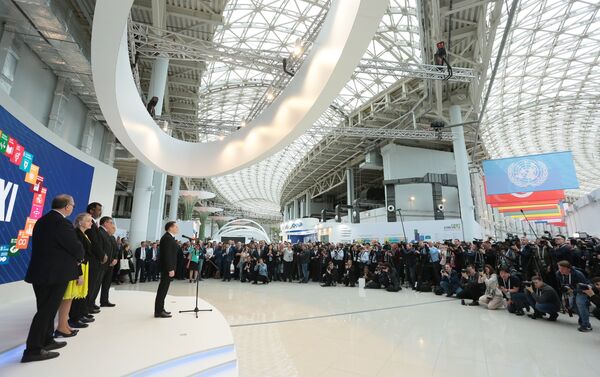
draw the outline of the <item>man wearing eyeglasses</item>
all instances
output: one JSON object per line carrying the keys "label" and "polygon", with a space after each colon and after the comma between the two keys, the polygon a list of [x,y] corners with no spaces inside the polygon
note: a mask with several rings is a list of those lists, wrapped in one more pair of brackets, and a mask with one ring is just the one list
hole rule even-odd
{"label": "man wearing eyeglasses", "polygon": [[63,194],[54,198],[52,202],[52,210],[38,220],[33,228],[31,258],[25,281],[32,284],[36,298],[37,312],[33,318],[21,362],[41,361],[58,357],[60,353],[51,351],[65,346],[67,342],[58,342],[53,339],[54,327],[54,320],[69,281],[77,279],[79,275],[78,264],[84,259],[84,249],[79,241],[72,223],[66,218],[72,214],[75,204],[71,196]]}

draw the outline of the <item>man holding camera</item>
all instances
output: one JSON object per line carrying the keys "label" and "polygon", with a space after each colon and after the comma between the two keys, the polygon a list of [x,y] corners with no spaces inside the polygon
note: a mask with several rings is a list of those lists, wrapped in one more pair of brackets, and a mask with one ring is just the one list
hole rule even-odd
{"label": "man holding camera", "polygon": [[588,296],[590,300],[596,307],[596,308],[600,308],[600,297],[598,293],[599,291],[600,293],[600,277],[596,277],[592,279],[593,286],[589,286],[585,289],[582,290],[583,293]]}
{"label": "man holding camera", "polygon": [[446,297],[451,297],[457,290],[460,286],[460,279],[457,272],[452,269],[449,263],[446,263],[443,270],[441,273],[441,277],[440,286],[444,294],[446,294]]}
{"label": "man holding camera", "polygon": [[534,276],[530,284],[525,283],[526,298],[529,303],[534,309],[534,314],[528,316],[533,319],[542,318],[547,314],[550,316],[546,320],[552,321],[556,321],[560,307],[560,300],[557,292],[549,285],[545,284],[539,276]]}
{"label": "man holding camera", "polygon": [[524,293],[521,290],[521,281],[518,277],[511,275],[509,270],[505,268],[500,270],[499,288],[507,302],[507,310],[511,313],[513,313],[518,316],[522,316],[525,314],[523,309],[527,304],[527,300]]}
{"label": "man holding camera", "polygon": [[567,306],[579,315],[579,326],[578,330],[581,332],[586,332],[593,331],[589,321],[589,308],[590,300],[588,295],[584,294],[583,290],[588,289],[589,285],[588,281],[582,272],[573,267],[569,261],[561,260],[558,264],[558,269],[556,276],[558,282],[563,296],[566,300]]}

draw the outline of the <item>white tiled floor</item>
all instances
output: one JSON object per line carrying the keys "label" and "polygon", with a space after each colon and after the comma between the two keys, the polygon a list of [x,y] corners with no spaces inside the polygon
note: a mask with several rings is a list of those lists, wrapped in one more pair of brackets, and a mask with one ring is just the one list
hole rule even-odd
{"label": "white tiled floor", "polygon": [[[582,334],[576,330],[576,318],[560,317],[557,323],[514,316],[504,311],[488,311],[480,307],[463,307],[458,300],[405,290],[398,293],[342,287],[322,288],[316,284],[274,283],[264,286],[210,280],[201,283],[201,297],[219,309],[232,326],[239,363],[240,377],[339,376],[412,376],[510,377],[559,376],[573,377],[600,376],[598,353],[600,345],[600,323],[592,318],[593,332]],[[194,295],[195,285],[179,281],[172,284],[169,295]],[[123,285],[116,289],[156,290],[156,282],[136,285]],[[385,310],[370,310],[397,307]]]}
{"label": "white tiled floor", "polygon": [[[576,318],[561,316],[557,324],[515,317],[503,311],[490,312],[478,307],[462,307],[457,300],[411,291],[396,293],[340,287],[322,288],[316,284],[278,283],[257,286],[235,282],[206,281],[201,284],[201,297],[216,306],[232,326],[239,361],[240,375],[245,377],[310,376],[484,376],[600,376],[596,353],[600,344],[600,326],[594,318],[591,323],[597,328],[593,333],[582,334],[576,331]],[[170,295],[193,297],[195,285],[177,281],[171,285]],[[156,283],[116,286],[120,290],[156,291]],[[30,303],[24,307],[18,301],[10,304],[10,312],[21,313],[34,307]],[[21,336],[27,332],[23,329],[13,330],[4,328],[0,343],[16,331]],[[119,301],[119,295],[113,296],[120,309],[126,307]],[[10,316],[3,312],[3,323],[10,323]]]}

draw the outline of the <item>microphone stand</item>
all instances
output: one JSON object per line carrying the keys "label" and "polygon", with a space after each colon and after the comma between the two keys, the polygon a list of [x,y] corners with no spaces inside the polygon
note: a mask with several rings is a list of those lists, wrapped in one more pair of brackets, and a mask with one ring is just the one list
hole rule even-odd
{"label": "microphone stand", "polygon": [[198,318],[198,312],[211,311],[213,310],[211,309],[199,309],[198,307],[199,293],[199,282],[201,277],[200,264],[201,263],[198,263],[196,268],[197,268],[198,273],[196,281],[196,293],[195,308],[191,310],[182,310],[178,312],[181,313],[188,313],[192,312],[195,313],[195,317]]}

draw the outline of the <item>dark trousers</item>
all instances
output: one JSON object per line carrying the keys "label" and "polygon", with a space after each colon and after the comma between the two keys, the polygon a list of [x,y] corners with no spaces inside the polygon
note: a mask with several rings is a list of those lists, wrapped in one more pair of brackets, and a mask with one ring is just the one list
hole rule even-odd
{"label": "dark trousers", "polygon": [[256,282],[261,281],[264,285],[264,283],[268,283],[269,281],[267,277],[263,275],[257,273],[255,274],[254,275],[254,283],[258,283]]}
{"label": "dark trousers", "polygon": [[83,318],[87,313],[87,304],[86,306],[87,301],[86,298],[80,298],[76,299],[73,299],[69,313],[69,320],[75,322],[76,322]]}
{"label": "dark trousers", "polygon": [[164,304],[165,298],[169,289],[171,279],[168,274],[168,272],[163,272],[161,275],[160,282],[157,291],[155,302],[155,306],[154,310],[155,314],[159,314],[166,309],[164,309]]}
{"label": "dark trousers", "polygon": [[156,266],[156,261],[150,259],[145,261],[145,270],[146,280],[149,281],[156,281],[157,279],[158,272]]}
{"label": "dark trousers", "polygon": [[113,278],[112,280],[114,266],[109,266],[105,268],[105,272],[102,280],[101,287],[100,301],[101,305],[109,302],[109,290],[112,283]]}
{"label": "dark trousers", "polygon": [[37,311],[33,318],[26,343],[25,354],[38,354],[44,346],[53,342],[54,323],[54,319],[60,305],[67,286],[69,282],[56,283],[58,284],[48,285],[33,284],[33,288],[36,298]]}
{"label": "dark trousers", "polygon": [[140,259],[141,260],[136,260],[135,267],[135,281],[145,281],[146,279],[146,268],[145,261]]}
{"label": "dark trousers", "polygon": [[342,272],[344,271],[345,267],[344,268],[345,263],[344,260],[334,260],[334,264],[336,265],[338,272],[337,282],[340,283],[342,282]]}
{"label": "dark trousers", "polygon": [[100,290],[106,269],[105,266],[91,261],[90,263],[89,278],[88,282],[89,286],[88,290],[87,303],[88,309],[92,309],[95,304],[95,302]]}
{"label": "dark trousers", "polygon": [[290,262],[284,261],[284,281],[292,281],[292,270],[293,262]]}

